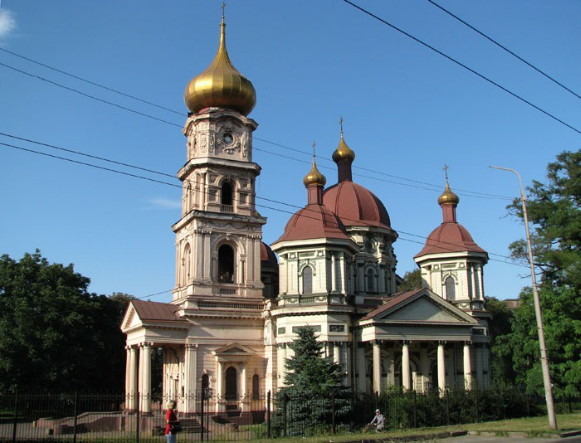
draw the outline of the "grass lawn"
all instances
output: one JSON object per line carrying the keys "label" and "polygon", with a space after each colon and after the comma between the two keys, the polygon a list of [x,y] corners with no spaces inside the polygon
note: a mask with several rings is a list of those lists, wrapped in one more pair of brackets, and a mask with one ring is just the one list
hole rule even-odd
{"label": "grass lawn", "polygon": [[[551,430],[548,425],[548,420],[546,416],[506,420],[460,425],[447,427],[425,428],[398,430],[388,430],[384,432],[357,433],[330,435],[326,435],[318,437],[303,438],[299,440],[304,443],[320,443],[356,441],[411,436],[432,435],[446,432],[463,431],[486,432],[497,433],[502,436],[509,432],[517,432],[524,433],[531,437],[581,429],[581,412],[569,414],[557,414],[557,421],[559,431]],[[281,443],[287,441],[297,441],[297,438],[277,439],[248,440],[255,442],[264,442]]]}

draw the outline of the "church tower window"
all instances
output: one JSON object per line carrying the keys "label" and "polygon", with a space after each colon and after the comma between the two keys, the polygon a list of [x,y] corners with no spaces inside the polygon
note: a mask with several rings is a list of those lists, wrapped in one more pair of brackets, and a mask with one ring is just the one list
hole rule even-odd
{"label": "church tower window", "polygon": [[369,268],[366,273],[366,280],[367,292],[376,292],[375,285],[375,277],[373,269]]}
{"label": "church tower window", "polygon": [[183,264],[182,274],[183,280],[182,284],[189,284],[191,277],[191,249],[189,243],[187,243],[184,249],[182,262]]}
{"label": "church tower window", "polygon": [[232,247],[228,245],[223,245],[219,247],[218,254],[218,281],[222,283],[234,283],[234,251]]}
{"label": "church tower window", "polygon": [[221,190],[221,210],[227,212],[232,212],[233,208],[233,186],[232,182],[226,180],[222,183]]}
{"label": "church tower window", "polygon": [[446,296],[447,300],[452,301],[456,300],[455,299],[455,281],[453,277],[449,276],[445,279]]}
{"label": "church tower window", "polygon": [[255,374],[252,379],[252,399],[254,400],[258,400],[259,398],[260,393],[259,390],[259,376]]}
{"label": "church tower window", "polygon": [[303,269],[302,274],[302,293],[305,294],[309,294],[313,292],[313,284],[312,282],[313,278],[313,274],[311,266],[307,266]]}

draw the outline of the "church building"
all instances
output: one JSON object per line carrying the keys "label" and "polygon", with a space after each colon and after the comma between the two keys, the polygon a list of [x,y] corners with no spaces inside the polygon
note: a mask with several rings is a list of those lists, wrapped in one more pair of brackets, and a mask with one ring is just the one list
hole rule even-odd
{"label": "church building", "polygon": [[392,386],[423,392],[453,388],[487,388],[490,378],[487,322],[489,317],[484,308],[483,268],[489,257],[457,220],[458,197],[450,188],[447,179],[438,203],[442,207],[443,221],[429,236],[424,247],[414,258],[421,271],[423,288],[399,293],[394,244],[398,237],[384,205],[371,191],[353,181],[352,168],[356,153],[346,144],[342,128],[333,159],[337,166],[337,182],[326,187],[327,180],[317,169],[316,158],[303,180],[305,187],[304,206],[292,216],[278,239],[270,247],[262,242],[262,228],[267,219],[257,212],[255,204],[255,182],[262,168],[253,161],[252,140],[257,123],[248,117],[256,102],[256,92],[251,82],[235,69],[226,50],[225,24],[222,18],[218,51],[210,66],[188,83],[184,99],[189,111],[183,130],[186,140],[187,160],[177,174],[183,185],[181,218],[172,226],[176,236],[176,281],[171,303],[132,300],[121,325],[126,337],[126,410],[151,412],[152,355],[163,349],[163,398],[177,400],[177,409],[183,414],[196,412],[203,388],[213,412],[248,413],[269,391],[273,394],[285,384],[285,360],[293,355],[289,345],[296,337],[297,328],[313,327],[327,357],[332,358],[343,370],[343,384],[356,393],[380,393]]}

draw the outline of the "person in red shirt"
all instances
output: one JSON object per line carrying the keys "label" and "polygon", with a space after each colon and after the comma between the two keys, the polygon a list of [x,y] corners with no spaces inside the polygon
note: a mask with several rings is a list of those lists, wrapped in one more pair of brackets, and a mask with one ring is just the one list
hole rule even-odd
{"label": "person in red shirt", "polygon": [[178,422],[175,407],[175,401],[172,400],[167,403],[167,409],[165,417],[166,421],[165,433],[168,443],[176,443],[177,439],[176,434],[171,432],[171,425]]}

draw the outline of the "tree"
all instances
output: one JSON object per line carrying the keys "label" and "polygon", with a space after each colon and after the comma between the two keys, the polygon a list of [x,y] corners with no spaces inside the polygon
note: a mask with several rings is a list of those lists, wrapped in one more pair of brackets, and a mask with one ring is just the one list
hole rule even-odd
{"label": "tree", "polygon": [[486,311],[492,316],[489,322],[490,347],[492,352],[491,367],[492,378],[496,385],[503,384],[513,384],[515,380],[516,375],[512,367],[511,355],[507,355],[504,351],[505,349],[502,345],[498,345],[499,340],[501,343],[504,337],[511,332],[511,326],[514,315],[513,310],[509,309],[505,303],[493,297],[486,298],[485,307]]}
{"label": "tree", "polygon": [[285,386],[278,392],[278,400],[284,404],[291,423],[288,435],[300,435],[304,429],[313,429],[331,421],[331,416],[333,412],[339,417],[344,416],[349,412],[348,391],[342,384],[343,376],[340,366],[329,359],[322,356],[322,343],[318,342],[313,328],[305,327],[297,331],[298,338],[289,345],[294,353],[292,357],[286,360],[286,367]]}
{"label": "tree", "polygon": [[405,273],[402,282],[398,286],[398,291],[403,292],[410,291],[422,288],[422,283],[421,270],[417,269],[413,271],[409,271]]}
{"label": "tree", "polygon": [[[533,185],[527,188],[529,194],[527,204],[529,219],[533,226],[531,237],[536,264],[542,271],[542,283],[560,286],[571,286],[581,291],[581,211],[580,207],[581,195],[581,149],[576,152],[563,152],[557,156],[557,161],[549,164],[547,168],[547,183],[533,181]],[[526,259],[526,244],[523,239],[509,245],[515,258]],[[511,212],[522,219],[523,215],[520,200],[516,199],[508,208]]]}
{"label": "tree", "polygon": [[[580,206],[581,194],[581,150],[574,152],[564,152],[558,155],[556,161],[547,166],[547,184],[536,181],[528,188],[529,196],[527,207],[530,221],[533,226],[532,239],[535,264],[541,271],[540,298],[547,351],[555,397],[580,395],[581,391],[581,214]],[[543,387],[536,322],[531,288],[525,288],[520,295],[520,302],[511,325],[511,332],[498,340],[497,350],[500,354],[511,357],[517,380],[531,392],[543,393]],[[510,245],[514,257],[522,258],[526,256],[526,243],[521,240]],[[522,218],[523,214],[519,201],[515,200],[508,210]]]}
{"label": "tree", "polygon": [[[552,287],[546,286],[541,288],[540,297],[542,307],[545,338],[554,394],[556,398],[578,397],[581,393],[581,294],[569,287]],[[520,305],[515,312],[511,324],[511,332],[498,338],[493,350],[501,356],[511,358],[516,382],[524,386],[528,392],[544,395],[544,391],[535,314],[531,288],[525,288],[520,295]]]}
{"label": "tree", "polygon": [[16,389],[34,391],[62,391],[108,389],[121,389],[123,382],[124,358],[123,350],[124,338],[119,328],[124,301],[88,292],[89,279],[74,271],[73,265],[50,264],[37,250],[34,254],[27,254],[18,262],[6,255],[0,256],[0,393]]}

